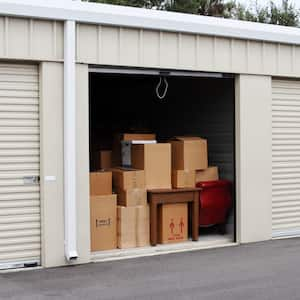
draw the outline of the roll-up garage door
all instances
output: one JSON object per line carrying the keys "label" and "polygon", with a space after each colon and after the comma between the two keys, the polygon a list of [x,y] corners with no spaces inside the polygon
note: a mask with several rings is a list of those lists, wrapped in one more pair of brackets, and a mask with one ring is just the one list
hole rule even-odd
{"label": "roll-up garage door", "polygon": [[23,65],[0,63],[0,269],[38,265],[40,261],[41,240],[40,235],[40,212],[39,165],[39,85],[38,66],[32,65]]}
{"label": "roll-up garage door", "polygon": [[300,234],[300,81],[284,80],[274,80],[272,84],[272,176],[272,225],[273,237],[295,236]]}

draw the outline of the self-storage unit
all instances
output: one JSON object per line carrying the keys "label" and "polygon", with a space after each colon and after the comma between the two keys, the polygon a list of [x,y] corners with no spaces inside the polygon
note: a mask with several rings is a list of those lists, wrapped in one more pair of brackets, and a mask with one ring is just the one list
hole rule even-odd
{"label": "self-storage unit", "polygon": [[[0,269],[33,266],[48,267],[157,254],[269,240],[275,238],[300,235],[300,114],[300,29],[151,10],[72,1],[11,0],[0,3]],[[116,131],[121,133],[134,128],[146,128],[157,134],[158,140],[166,140],[174,136],[188,135],[201,136],[207,138],[210,166],[218,166],[220,177],[233,183],[234,205],[229,221],[229,235],[200,237],[198,242],[187,241],[183,243],[133,249],[108,250],[95,253],[91,251],[90,186],[89,172],[94,170],[94,151],[99,148],[99,136],[105,139]]]}

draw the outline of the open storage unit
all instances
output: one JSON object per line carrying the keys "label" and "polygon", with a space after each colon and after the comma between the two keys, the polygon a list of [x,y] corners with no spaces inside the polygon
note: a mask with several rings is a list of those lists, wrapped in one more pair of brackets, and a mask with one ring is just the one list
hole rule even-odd
{"label": "open storage unit", "polygon": [[[124,257],[132,255],[140,255],[150,254],[156,251],[167,252],[185,249],[202,248],[212,246],[222,246],[235,243],[235,124],[235,85],[234,76],[230,74],[214,73],[186,72],[139,69],[112,69],[91,66],[89,74],[89,102],[90,154],[90,172],[99,170],[98,159],[100,150],[111,150],[113,146],[114,136],[119,133],[155,133],[158,142],[167,142],[175,136],[197,136],[207,139],[209,166],[217,166],[219,170],[219,178],[229,180],[232,184],[232,194],[233,204],[228,218],[227,231],[225,235],[221,235],[215,226],[200,227],[199,241],[173,245],[161,245],[157,246],[159,250],[133,249],[116,250],[100,252],[93,256],[96,261],[116,257]],[[162,93],[166,93],[163,99],[159,97]]]}

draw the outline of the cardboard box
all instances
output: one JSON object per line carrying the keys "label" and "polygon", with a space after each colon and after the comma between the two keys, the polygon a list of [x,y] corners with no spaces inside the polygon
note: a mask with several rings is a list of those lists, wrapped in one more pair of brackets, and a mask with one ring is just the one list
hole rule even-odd
{"label": "cardboard box", "polygon": [[138,188],[141,189],[145,189],[145,173],[143,170],[139,170],[131,168],[113,168],[115,169],[111,169],[113,178],[113,185],[116,190],[130,190]]}
{"label": "cardboard box", "polygon": [[172,187],[175,188],[191,188],[195,187],[195,171],[193,170],[173,170],[172,173]]}
{"label": "cardboard box", "polygon": [[116,134],[114,137],[113,143],[112,158],[112,166],[114,167],[122,165],[121,146],[121,141],[129,141],[136,140],[134,141],[143,140],[156,140],[156,136],[155,134],[141,133],[124,133],[120,134]]}
{"label": "cardboard box", "polygon": [[133,144],[152,144],[157,143],[156,140],[148,140],[150,141],[144,140],[135,140],[131,141],[121,141],[121,147],[122,165],[124,167],[131,167],[132,163],[131,162],[131,149]]}
{"label": "cardboard box", "polygon": [[155,144],[135,145],[132,146],[132,167],[139,169],[143,169],[145,172],[145,183],[146,189],[171,188],[171,145],[167,143],[159,143]]}
{"label": "cardboard box", "polygon": [[176,204],[166,204],[159,207],[158,212],[158,242],[163,244],[185,242],[188,238],[188,207],[187,203],[180,203]]}
{"label": "cardboard box", "polygon": [[90,175],[90,195],[94,196],[103,195],[111,195],[112,193],[112,172],[108,171],[101,171],[97,172],[91,172]]}
{"label": "cardboard box", "polygon": [[146,206],[147,204],[147,191],[144,189],[133,189],[131,190],[125,190],[127,191],[122,190],[118,190],[117,192],[118,196],[117,197],[118,201],[117,202],[119,206]]}
{"label": "cardboard box", "polygon": [[91,251],[97,251],[113,249],[117,248],[117,199],[116,195],[107,195],[103,196],[90,196],[90,212],[91,234]]}
{"label": "cardboard box", "polygon": [[198,137],[177,137],[171,141],[172,149],[172,169],[177,170],[198,170],[207,169],[208,165],[207,140]]}
{"label": "cardboard box", "polygon": [[98,157],[99,155],[99,163],[98,168],[101,169],[110,169],[112,166],[112,151],[108,150],[102,150],[104,151],[100,151]]}
{"label": "cardboard box", "polygon": [[203,170],[197,170],[196,173],[195,179],[195,183],[200,182],[208,181],[212,181],[219,180],[218,167],[214,167],[216,166],[212,167],[208,167],[207,169]]}
{"label": "cardboard box", "polygon": [[150,244],[150,234],[149,211],[149,206],[138,206],[126,207],[118,206],[117,211],[117,244],[118,248],[122,249],[127,248],[131,248],[147,246]]}

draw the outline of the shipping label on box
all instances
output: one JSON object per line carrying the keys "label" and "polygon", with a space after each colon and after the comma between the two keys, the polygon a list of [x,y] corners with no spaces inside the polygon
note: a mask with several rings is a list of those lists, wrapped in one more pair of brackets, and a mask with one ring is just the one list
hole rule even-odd
{"label": "shipping label on box", "polygon": [[195,171],[193,170],[187,171],[189,170],[173,170],[172,173],[172,187],[175,188],[191,188],[195,187]]}
{"label": "shipping label on box", "polygon": [[143,205],[143,206],[147,205],[147,193],[146,189],[134,189],[130,190],[125,190],[127,191],[119,190],[117,191],[118,197],[118,205],[121,206],[136,206]]}
{"label": "shipping label on box", "polygon": [[94,196],[107,195],[111,195],[112,193],[112,172],[106,171],[102,171],[98,172],[91,172],[90,175],[90,195]]}
{"label": "shipping label on box", "polygon": [[195,183],[209,181],[214,181],[219,180],[218,167],[210,167],[204,170],[197,170],[196,173],[195,179]]}
{"label": "shipping label on box", "polygon": [[188,205],[185,203],[179,203],[177,204],[166,204],[159,207],[158,214],[158,239],[159,243],[165,244],[172,243],[177,243],[185,241],[188,239]]}
{"label": "shipping label on box", "polygon": [[90,196],[90,214],[91,236],[91,251],[97,251],[113,249],[117,248],[117,200],[116,195],[105,195],[101,196]]}
{"label": "shipping label on box", "polygon": [[114,168],[113,170],[112,168],[113,178],[113,183],[114,187],[118,190],[130,190],[138,188],[141,189],[145,189],[145,173],[143,170],[139,170],[131,168]]}

